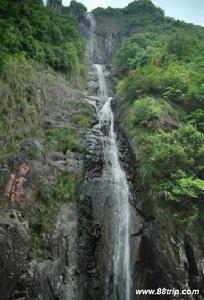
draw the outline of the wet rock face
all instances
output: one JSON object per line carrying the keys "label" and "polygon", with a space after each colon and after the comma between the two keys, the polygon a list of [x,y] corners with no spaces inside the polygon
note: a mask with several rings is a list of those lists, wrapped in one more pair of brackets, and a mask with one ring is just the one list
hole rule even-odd
{"label": "wet rock face", "polygon": [[35,283],[32,287],[32,292],[35,298],[34,299],[46,300],[55,299],[65,300],[68,299],[78,299],[77,284],[78,271],[77,266],[77,226],[76,209],[75,204],[64,204],[61,208],[58,218],[53,231],[49,238],[46,242],[47,246],[47,254],[45,259],[40,263],[37,266],[33,282]]}
{"label": "wet rock face", "polygon": [[[102,175],[104,162],[103,151],[103,145],[101,137],[101,133],[98,129],[98,118],[96,115],[95,120],[95,124],[92,129],[86,130],[84,137],[84,147],[85,151],[84,162],[84,181],[81,185],[80,190],[80,197],[78,201],[78,225],[79,247],[79,268],[80,272],[78,288],[79,286],[79,299],[88,300],[96,300],[102,299],[102,287],[99,266],[99,262],[97,258],[97,248],[101,238],[101,218],[102,206],[104,203],[104,199],[105,191],[102,184]],[[98,77],[95,69],[93,67],[89,75],[88,93],[97,95],[99,88]],[[96,107],[100,107],[100,103],[101,99],[96,96],[88,96],[87,100]]]}
{"label": "wet rock face", "polygon": [[[108,26],[108,31],[107,28],[107,23],[104,29],[103,22],[101,22],[96,17],[96,27],[94,31],[94,48],[93,59],[94,63],[103,64],[107,65],[110,63],[114,56],[122,41],[122,37],[119,26],[110,24],[110,26]],[[81,31],[85,38],[88,40],[90,35],[90,22],[86,19],[85,19],[80,22],[80,25]],[[102,21],[106,22],[106,19]],[[100,24],[100,26],[97,25]]]}
{"label": "wet rock face", "polygon": [[[203,269],[200,265],[203,261],[202,255],[196,255],[196,249],[189,244],[188,245],[180,239],[174,240],[173,239],[169,241],[167,236],[156,221],[146,224],[142,230],[137,262],[134,267],[134,275],[135,289],[152,289],[156,290],[160,288],[164,288],[172,290],[177,288],[179,291],[186,290],[193,290],[195,289],[201,291],[199,296],[186,295],[185,299],[199,299],[204,299],[203,290]],[[156,296],[150,296],[154,299],[164,299],[163,295],[158,295]],[[165,299],[175,299],[174,295],[166,295]],[[147,297],[138,296],[136,299],[150,299]],[[184,299],[180,294],[176,299]]]}
{"label": "wet rock face", "polygon": [[95,177],[99,177],[101,175],[103,164],[103,147],[101,139],[100,132],[98,132],[98,130],[91,129],[93,130],[89,130],[86,132],[85,143],[86,158],[84,162],[86,171],[91,173],[91,178]]}
{"label": "wet rock face", "polygon": [[[0,263],[1,268],[0,277],[0,299],[18,299],[18,296],[24,296],[28,295],[28,290],[24,285],[24,279],[22,275],[27,269],[27,258],[28,252],[30,245],[30,241],[28,231],[28,224],[20,223],[18,216],[14,210],[13,212],[0,218],[0,250],[1,248]],[[26,280],[29,281],[29,275]]]}
{"label": "wet rock face", "polygon": [[31,249],[31,237],[28,223],[20,221],[21,216],[16,210],[0,218],[0,250],[1,248],[0,264],[1,268],[0,273],[0,299],[5,300],[11,299],[28,300],[33,300],[37,299],[41,300],[60,299],[58,300],[78,299],[77,293],[77,280],[79,272],[77,266],[78,255],[77,234],[77,215],[76,204],[69,203],[62,205],[58,214],[54,227],[49,236],[44,236],[43,240],[44,248],[44,258],[39,262],[32,258],[30,251]]}
{"label": "wet rock face", "polygon": [[53,230],[49,237],[45,239],[45,254],[44,258],[40,263],[35,260],[31,260],[30,253],[31,242],[30,238],[28,225],[20,221],[16,212],[0,218],[0,246],[1,252],[0,263],[1,267],[0,278],[0,299],[4,300],[11,299],[27,300],[31,299],[48,300],[52,299],[67,300],[78,299],[77,279],[79,274],[77,266],[77,225],[76,208],[75,204],[63,204],[61,208]]}
{"label": "wet rock face", "polygon": [[93,299],[94,300],[101,299],[101,288],[98,274],[96,256],[96,248],[101,235],[100,214],[101,199],[104,192],[101,186],[101,180],[103,165],[102,145],[99,133],[95,130],[90,130],[86,132],[85,144],[86,154],[84,162],[85,172],[85,180],[80,189],[80,198],[78,202],[78,211],[79,221],[78,225],[79,243],[79,266],[80,270],[79,285],[81,288],[79,299],[89,300]]}
{"label": "wet rock face", "polygon": [[98,59],[98,62],[102,64],[104,63],[106,64],[110,62],[114,56],[115,53],[121,43],[122,38],[121,37],[119,32],[104,32],[102,33],[96,29],[96,39],[97,47],[95,55]]}

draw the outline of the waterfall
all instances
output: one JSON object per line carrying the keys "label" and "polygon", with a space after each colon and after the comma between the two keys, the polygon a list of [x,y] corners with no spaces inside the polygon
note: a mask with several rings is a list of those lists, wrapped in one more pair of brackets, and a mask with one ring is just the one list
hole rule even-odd
{"label": "waterfall", "polygon": [[104,100],[106,101],[108,98],[108,91],[106,82],[104,76],[104,67],[103,65],[95,64],[94,66],[96,67],[98,75],[99,83],[100,92],[99,95]]}
{"label": "waterfall", "polygon": [[90,24],[89,40],[88,47],[88,52],[91,63],[93,61],[94,51],[94,41],[95,25],[95,20],[93,14],[89,13],[87,13],[87,19],[89,20]]}
{"label": "waterfall", "polygon": [[[104,171],[103,169],[104,178],[109,179],[107,183],[108,185],[109,183],[112,196],[111,198],[113,202],[113,217],[110,221],[111,231],[113,234],[113,241],[112,274],[107,274],[107,276],[112,277],[112,294],[110,299],[117,300],[131,300],[130,256],[129,237],[129,223],[130,219],[129,204],[129,188],[125,171],[122,169],[119,157],[119,149],[116,134],[114,130],[114,115],[111,106],[112,99],[109,95],[109,90],[107,84],[105,73],[105,65],[95,64],[93,66],[98,77],[99,87],[98,98],[101,98],[100,103],[96,102],[95,105],[98,116],[99,122],[96,129],[100,132],[103,146],[104,158]],[[94,41],[95,21],[93,15],[89,13],[87,17],[91,23],[89,46],[90,55],[89,56],[92,60],[94,51]]]}
{"label": "waterfall", "polygon": [[[111,107],[111,100],[113,99],[108,96],[107,87],[103,72],[104,66],[100,65],[96,65],[98,73],[100,89],[100,95],[103,101],[105,102],[102,108],[99,112],[99,124],[103,137],[105,163],[106,163],[104,172],[109,175],[113,196],[115,215],[112,222],[114,237],[113,276],[114,276],[113,285],[114,300],[130,300],[130,287],[131,283],[130,274],[130,264],[129,257],[130,253],[129,244],[129,188],[126,175],[120,164],[118,147],[116,135],[114,131],[114,116]],[[105,135],[104,137],[103,128],[106,127]],[[107,130],[108,132],[108,136],[106,136]]]}

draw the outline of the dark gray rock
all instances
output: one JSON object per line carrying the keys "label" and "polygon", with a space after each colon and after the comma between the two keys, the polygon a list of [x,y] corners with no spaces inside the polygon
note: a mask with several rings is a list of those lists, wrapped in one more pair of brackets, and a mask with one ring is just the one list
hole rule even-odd
{"label": "dark gray rock", "polygon": [[[1,268],[0,273],[0,298],[5,300],[10,299],[16,295],[26,295],[28,291],[26,286],[20,284],[20,280],[22,273],[26,272],[27,268],[27,257],[30,245],[30,241],[28,229],[28,224],[19,221],[17,213],[14,211],[12,215],[8,215],[0,216],[0,250],[1,248],[0,264]],[[17,297],[13,299],[18,299]]]}
{"label": "dark gray rock", "polygon": [[46,243],[50,259],[44,260],[37,264],[33,282],[35,283],[32,287],[32,294],[35,295],[33,299],[49,300],[54,299],[64,300],[66,299],[73,300],[77,299],[77,279],[78,275],[77,262],[78,258],[77,249],[77,214],[75,204],[64,204],[61,208],[53,231],[50,235],[49,239]]}
{"label": "dark gray rock", "polygon": [[61,152],[53,152],[48,155],[48,156],[50,160],[55,161],[64,161],[65,159],[65,155]]}

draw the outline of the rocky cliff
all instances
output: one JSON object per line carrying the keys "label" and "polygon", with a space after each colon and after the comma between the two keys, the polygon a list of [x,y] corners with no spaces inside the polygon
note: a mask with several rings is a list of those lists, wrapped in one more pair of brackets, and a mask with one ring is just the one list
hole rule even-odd
{"label": "rocky cliff", "polygon": [[[91,126],[93,115],[93,109],[85,99],[84,93],[71,87],[69,83],[58,74],[41,69],[45,78],[37,83],[33,82],[38,88],[33,95],[31,91],[29,96],[34,98],[40,115],[37,129],[39,133],[32,136],[30,133],[33,129],[22,127],[25,137],[20,145],[20,150],[14,155],[7,155],[3,168],[6,183],[1,182],[0,247],[1,251],[0,292],[0,299],[77,299],[77,285],[78,271],[77,267],[78,253],[78,223],[77,202],[71,200],[73,192],[76,199],[78,186],[83,179],[83,158],[81,141],[85,128]],[[12,189],[7,196],[5,194],[6,184],[9,180],[10,174],[14,174],[16,179],[22,176],[19,169],[24,163],[29,169],[24,184],[18,189],[15,182]],[[73,138],[76,133],[79,139],[79,144],[75,144]],[[72,136],[67,136],[68,132],[72,132]],[[56,201],[61,198],[61,204]],[[73,140],[71,148],[69,144]],[[20,194],[17,200],[18,190]],[[36,125],[30,124],[31,128]],[[87,119],[83,117],[87,114]]]}
{"label": "rocky cliff", "polygon": [[62,0],[47,0],[47,1],[46,5],[57,11],[61,11],[62,7]]}

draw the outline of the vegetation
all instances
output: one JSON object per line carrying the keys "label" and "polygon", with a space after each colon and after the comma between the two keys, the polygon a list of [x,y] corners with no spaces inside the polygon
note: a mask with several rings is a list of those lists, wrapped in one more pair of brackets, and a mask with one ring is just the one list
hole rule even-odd
{"label": "vegetation", "polygon": [[37,103],[35,102],[36,98],[37,89],[44,83],[43,74],[36,68],[34,64],[29,63],[24,57],[18,58],[15,56],[7,56],[8,60],[4,62],[4,70],[2,76],[2,80],[0,77],[0,82],[1,86],[0,91],[0,99],[1,103],[0,110],[0,139],[1,143],[0,156],[0,163],[4,162],[4,156],[11,152],[12,153],[16,153],[19,149],[21,140],[31,135],[35,135],[39,134],[41,123],[41,117]]}
{"label": "vegetation", "polygon": [[41,234],[47,234],[51,228],[56,217],[60,204],[68,202],[74,201],[76,185],[76,181],[68,170],[67,168],[63,171],[58,171],[57,180],[53,186],[47,185],[40,186],[37,192],[37,208],[34,213],[30,203],[29,205],[28,203],[27,212],[25,206],[23,211],[24,217],[29,218],[29,227],[31,231],[31,255],[40,261],[42,259],[44,254],[43,245],[41,238]]}
{"label": "vegetation", "polygon": [[[53,152],[61,152],[65,154],[67,150],[82,153],[83,149],[80,145],[80,135],[83,129],[90,126],[93,110],[84,99],[84,94],[72,88],[81,87],[87,72],[88,65],[85,58],[85,43],[80,32],[78,23],[74,19],[78,20],[85,14],[86,10],[83,5],[73,2],[68,9],[60,13],[44,6],[41,0],[4,1],[0,0],[0,93],[0,189],[2,194],[9,177],[12,172],[16,173],[18,166],[22,161],[27,163],[30,168],[29,174],[36,174],[36,169],[40,168],[40,175],[35,178],[28,178],[28,183],[24,190],[23,199],[21,203],[16,204],[16,209],[21,211],[23,220],[28,220],[31,237],[31,254],[40,260],[43,256],[43,251],[39,248],[43,248],[42,235],[49,232],[61,204],[67,202],[74,201],[75,196],[76,180],[71,172],[65,166],[63,170],[50,166],[45,156]],[[46,118],[54,122],[62,118],[61,122],[72,129],[45,127]],[[8,156],[13,161],[8,163]]]}
{"label": "vegetation", "polygon": [[[150,0],[140,0],[131,2],[128,6],[123,9],[114,9],[110,7],[104,9],[100,7],[94,10],[94,14],[97,19],[97,25],[101,31],[106,30],[117,30],[117,27],[119,33],[124,37],[130,36],[135,32],[142,30],[147,26],[151,26],[154,24],[160,24],[164,19],[164,15],[163,11],[159,8],[155,8],[155,7]],[[113,27],[109,29],[110,23]],[[111,21],[110,19],[111,16]]]}
{"label": "vegetation", "polygon": [[146,15],[148,11],[152,16],[147,23],[144,22],[143,29],[125,40],[116,54],[113,64],[112,72],[120,80],[117,87],[118,96],[120,101],[123,125],[135,151],[137,158],[139,196],[152,202],[158,219],[169,230],[190,236],[192,239],[197,238],[203,225],[204,213],[203,199],[204,195],[204,162],[203,158],[204,150],[204,89],[204,67],[203,63],[204,55],[204,28],[167,18],[164,18],[160,12],[159,24],[154,20],[159,12],[148,0],[141,0],[129,5],[125,13],[132,7],[137,7],[137,12],[145,10]]}
{"label": "vegetation", "polygon": [[53,219],[57,209],[61,203],[74,200],[76,184],[75,180],[72,176],[69,171],[65,169],[66,170],[58,172],[58,177],[57,182],[56,184],[52,186],[48,185],[41,186],[38,192],[38,198],[41,204],[39,228],[38,229],[39,233],[43,232],[47,232],[52,224],[53,224]]}
{"label": "vegetation", "polygon": [[[69,14],[63,15],[53,10],[43,6],[42,1],[23,0],[21,1],[0,1],[0,37],[1,41],[0,50],[0,99],[1,103],[0,110],[0,140],[1,144],[0,155],[0,164],[4,162],[5,156],[9,153],[18,153],[21,142],[24,138],[41,134],[42,120],[42,106],[46,106],[46,96],[42,93],[45,86],[53,84],[50,81],[52,77],[56,76],[51,68],[64,74],[70,79],[75,78],[75,82],[80,82],[86,71],[86,64],[84,58],[85,44],[79,31],[78,25]],[[41,101],[41,107],[38,102],[38,90],[42,90]],[[30,157],[34,153],[29,153]]]}
{"label": "vegetation", "polygon": [[80,67],[79,62],[82,62],[84,55],[84,43],[79,33],[78,27],[73,19],[67,15],[61,15],[49,9],[44,7],[40,1],[25,0],[19,1],[2,1],[0,3],[0,15],[1,19],[0,24],[0,37],[1,41],[0,54],[1,59],[0,63],[1,71],[4,64],[9,60],[9,56],[32,58],[40,62],[46,63],[58,70],[66,72],[76,72]]}
{"label": "vegetation", "polygon": [[49,150],[61,152],[66,153],[66,152],[68,149],[74,152],[82,152],[82,149],[80,145],[77,140],[77,136],[76,138],[73,134],[70,134],[68,130],[64,128],[60,129],[52,129],[47,131],[47,147]]}
{"label": "vegetation", "polygon": [[71,1],[69,7],[63,7],[62,12],[65,14],[69,14],[73,16],[74,16],[75,19],[80,22],[85,21],[85,17],[86,15],[87,9],[82,3],[75,1]]}

